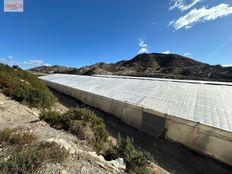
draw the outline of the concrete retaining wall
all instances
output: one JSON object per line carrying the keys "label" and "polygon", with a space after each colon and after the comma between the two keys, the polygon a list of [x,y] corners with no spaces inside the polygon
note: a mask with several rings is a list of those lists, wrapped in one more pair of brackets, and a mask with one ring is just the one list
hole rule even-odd
{"label": "concrete retaining wall", "polygon": [[229,132],[198,123],[193,122],[169,116],[166,121],[166,125],[167,131],[165,135],[167,139],[180,143],[192,149],[201,153],[206,154],[218,160],[228,164],[232,166],[232,141],[231,132]]}
{"label": "concrete retaining wall", "polygon": [[227,164],[232,165],[232,133],[219,129],[205,125],[199,124],[195,122],[178,118],[173,116],[163,114],[156,111],[127,103],[120,102],[112,99],[90,93],[83,91],[59,84],[44,80],[48,86],[77,99],[88,105],[95,107],[105,112],[113,115],[120,119],[126,123],[139,129],[153,136],[159,136],[165,132],[165,138],[172,141],[180,143],[194,150],[199,152],[210,156]]}

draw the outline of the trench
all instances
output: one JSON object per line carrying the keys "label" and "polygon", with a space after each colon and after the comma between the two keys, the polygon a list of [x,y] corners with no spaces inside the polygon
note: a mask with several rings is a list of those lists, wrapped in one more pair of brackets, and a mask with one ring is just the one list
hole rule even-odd
{"label": "trench", "polygon": [[[207,173],[216,174],[231,174],[232,166],[230,166],[221,162],[204,155],[198,153],[193,151],[182,145],[170,142],[159,137],[154,137],[149,135],[122,122],[122,121],[111,115],[94,108],[92,108],[97,115],[103,118],[107,129],[112,137],[117,138],[119,133],[123,137],[129,136],[134,139],[135,146],[136,146],[150,153],[153,157],[156,163],[163,168],[171,173],[180,174],[209,174]],[[66,95],[55,90],[51,89],[54,94],[58,99],[60,103],[67,107],[73,107],[86,105],[74,98]]]}

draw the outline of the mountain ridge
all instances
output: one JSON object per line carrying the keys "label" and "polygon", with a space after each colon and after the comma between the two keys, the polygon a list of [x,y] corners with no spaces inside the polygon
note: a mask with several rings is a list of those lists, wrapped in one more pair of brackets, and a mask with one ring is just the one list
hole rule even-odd
{"label": "mountain ridge", "polygon": [[149,54],[140,54],[129,60],[122,60],[115,63],[106,63],[102,62],[94,64],[89,66],[85,66],[80,68],[75,68],[60,66],[55,65],[50,67],[37,67],[29,70],[35,72],[51,74],[54,73],[61,73],[83,75],[110,75],[131,76],[135,76],[161,78],[181,79],[194,80],[200,80],[221,81],[232,82],[232,67],[223,67],[220,65],[211,65],[197,61],[193,59],[176,54],[170,54],[153,53]]}

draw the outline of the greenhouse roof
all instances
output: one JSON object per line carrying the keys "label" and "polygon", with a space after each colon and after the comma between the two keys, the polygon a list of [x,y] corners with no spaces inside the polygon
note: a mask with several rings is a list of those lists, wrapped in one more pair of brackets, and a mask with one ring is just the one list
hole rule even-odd
{"label": "greenhouse roof", "polygon": [[146,78],[111,76],[84,76],[76,75],[55,74],[41,77],[41,79],[55,83],[60,84],[105,97],[139,106],[184,119],[189,120],[229,131],[232,131],[232,83],[185,80],[162,79],[154,78]]}

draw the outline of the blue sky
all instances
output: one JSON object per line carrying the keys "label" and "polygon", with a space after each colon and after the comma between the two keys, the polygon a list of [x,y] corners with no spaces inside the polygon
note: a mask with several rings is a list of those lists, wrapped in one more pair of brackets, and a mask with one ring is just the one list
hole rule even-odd
{"label": "blue sky", "polygon": [[56,65],[63,65],[77,67],[92,64],[98,62],[115,62],[124,59],[129,59],[142,52],[154,52],[175,53],[188,56],[197,60],[212,64],[220,64],[225,65],[232,64],[232,0],[128,0],[24,0],[24,12],[20,13],[9,13],[3,12],[3,0],[0,0],[0,63],[17,64],[24,68],[45,64]]}

